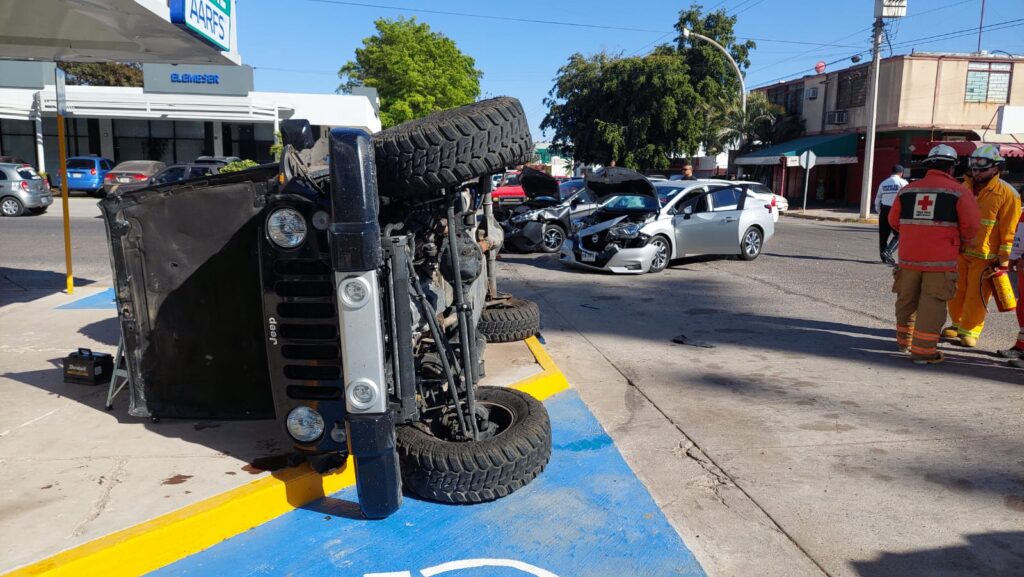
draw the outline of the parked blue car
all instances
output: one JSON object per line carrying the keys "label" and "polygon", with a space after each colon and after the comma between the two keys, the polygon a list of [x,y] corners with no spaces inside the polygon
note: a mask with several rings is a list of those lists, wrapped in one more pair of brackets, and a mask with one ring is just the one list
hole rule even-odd
{"label": "parked blue car", "polygon": [[[67,182],[69,191],[85,191],[92,196],[104,196],[103,191],[104,177],[113,168],[114,164],[110,159],[98,156],[77,156],[67,158]],[[54,187],[60,187],[59,171],[55,171]]]}

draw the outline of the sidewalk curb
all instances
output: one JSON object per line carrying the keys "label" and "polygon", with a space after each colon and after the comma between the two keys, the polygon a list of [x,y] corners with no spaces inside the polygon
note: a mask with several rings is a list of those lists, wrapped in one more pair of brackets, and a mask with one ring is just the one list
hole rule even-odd
{"label": "sidewalk curb", "polygon": [[[146,574],[206,549],[318,499],[355,485],[354,467],[350,456],[343,469],[324,475],[316,474],[308,465],[277,471],[271,475],[142,523],[97,539],[6,573],[2,577],[103,575],[107,577],[134,576]],[[527,393],[541,401],[569,388],[568,382],[536,337],[529,337],[525,343],[542,371],[508,386]]]}
{"label": "sidewalk curb", "polygon": [[826,216],[810,214],[805,214],[792,210],[782,212],[782,216],[801,219],[823,221],[866,224],[878,224],[878,218],[873,218],[845,217]]}

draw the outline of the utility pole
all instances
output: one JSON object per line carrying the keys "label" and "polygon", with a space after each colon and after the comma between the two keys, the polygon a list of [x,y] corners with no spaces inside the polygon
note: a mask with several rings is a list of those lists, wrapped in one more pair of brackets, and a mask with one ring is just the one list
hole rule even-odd
{"label": "utility pole", "polygon": [[978,39],[977,52],[981,53],[982,41],[982,35],[984,19],[985,9],[985,0],[982,0],[981,7],[981,14],[979,24]]}
{"label": "utility pole", "polygon": [[878,89],[880,62],[880,48],[884,25],[883,19],[899,18],[906,15],[907,0],[875,0],[875,17],[873,43],[873,55],[870,70],[870,95],[864,154],[864,166],[860,202],[860,218],[866,219],[870,216],[871,202],[877,116]]}

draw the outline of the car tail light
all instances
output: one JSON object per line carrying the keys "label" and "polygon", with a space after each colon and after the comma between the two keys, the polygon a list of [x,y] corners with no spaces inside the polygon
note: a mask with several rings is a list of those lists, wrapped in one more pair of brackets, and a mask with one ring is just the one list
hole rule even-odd
{"label": "car tail light", "polygon": [[143,174],[139,173],[136,173],[131,175],[131,179],[132,178],[137,181],[142,181],[147,180],[147,176]]}
{"label": "car tail light", "polygon": [[115,176],[114,173],[107,173],[104,178],[104,181],[113,181]]}
{"label": "car tail light", "polygon": [[91,176],[92,175],[96,175],[97,173],[97,172],[96,168],[92,168],[90,171]]}
{"label": "car tail light", "polygon": [[30,190],[29,189],[29,186],[28,181],[22,180],[20,184],[22,189],[26,191]]}
{"label": "car tail light", "polygon": [[771,206],[776,206],[777,204],[775,196],[772,196],[771,201]]}

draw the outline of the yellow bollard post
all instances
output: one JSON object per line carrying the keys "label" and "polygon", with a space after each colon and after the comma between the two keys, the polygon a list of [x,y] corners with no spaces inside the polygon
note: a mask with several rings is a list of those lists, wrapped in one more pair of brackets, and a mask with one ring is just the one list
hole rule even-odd
{"label": "yellow bollard post", "polygon": [[61,184],[63,215],[64,242],[66,266],[66,278],[67,294],[72,295],[74,288],[74,279],[72,269],[72,263],[70,233],[69,194],[67,183],[65,124],[63,115],[57,114],[59,161],[59,172]]}

